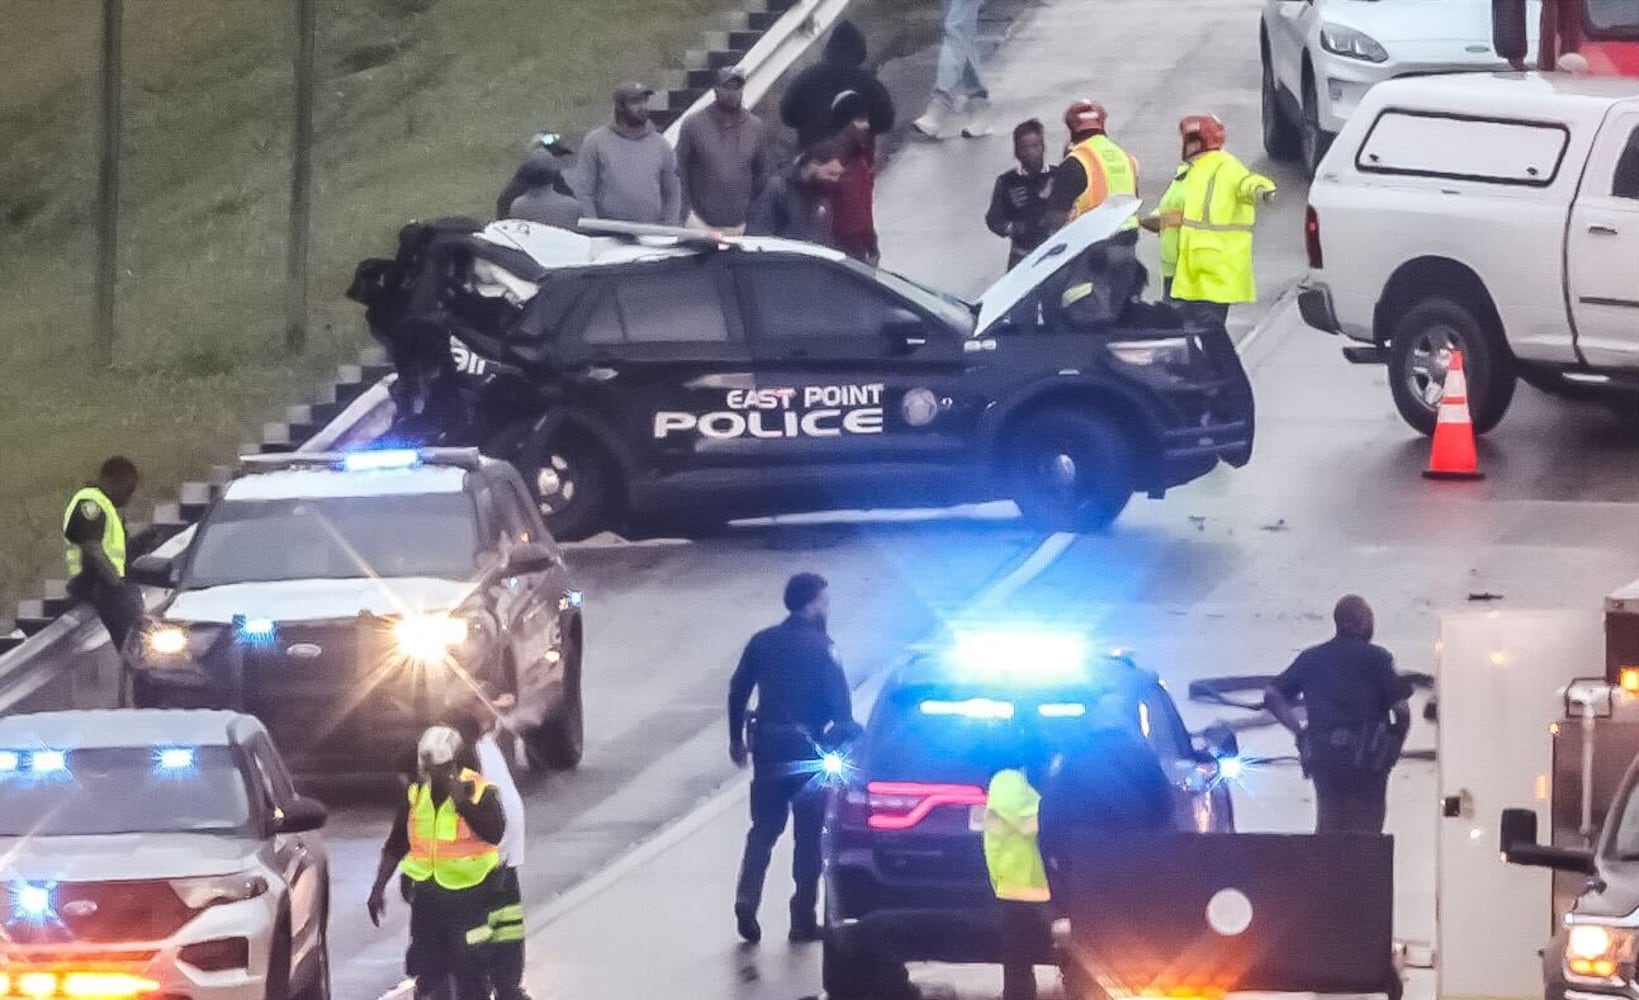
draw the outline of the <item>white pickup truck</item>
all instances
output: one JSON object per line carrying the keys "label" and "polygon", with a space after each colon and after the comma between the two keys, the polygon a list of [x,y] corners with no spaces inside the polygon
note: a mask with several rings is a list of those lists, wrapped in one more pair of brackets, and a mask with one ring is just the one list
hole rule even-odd
{"label": "white pickup truck", "polygon": [[1311,190],[1306,225],[1310,271],[1299,292],[1299,311],[1310,326],[1372,345],[1345,351],[1354,360],[1388,360],[1393,398],[1404,420],[1423,433],[1432,433],[1452,349],[1464,352],[1471,409],[1477,431],[1492,429],[1504,417],[1519,379],[1554,395],[1599,399],[1632,415],[1639,400],[1639,80],[1528,73],[1484,73],[1418,77],[1384,82],[1370,90],[1325,157]]}

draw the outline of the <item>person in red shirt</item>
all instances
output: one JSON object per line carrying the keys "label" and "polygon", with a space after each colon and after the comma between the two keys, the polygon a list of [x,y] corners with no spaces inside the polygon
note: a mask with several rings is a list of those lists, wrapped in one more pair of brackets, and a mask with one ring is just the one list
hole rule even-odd
{"label": "person in red shirt", "polygon": [[880,249],[874,223],[874,190],[877,155],[877,137],[871,126],[870,103],[866,96],[856,91],[848,90],[838,95],[833,103],[833,120],[838,129],[836,137],[844,153],[842,176],[833,193],[833,245],[844,253],[874,266],[880,259]]}

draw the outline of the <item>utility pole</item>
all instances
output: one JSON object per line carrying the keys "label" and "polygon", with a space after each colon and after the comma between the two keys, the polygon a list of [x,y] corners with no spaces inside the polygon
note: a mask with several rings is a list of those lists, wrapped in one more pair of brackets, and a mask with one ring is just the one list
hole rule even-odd
{"label": "utility pole", "polygon": [[93,318],[94,354],[97,363],[105,367],[113,363],[115,345],[118,273],[118,230],[121,145],[123,55],[122,50],[123,0],[103,0],[101,127],[97,231],[97,271],[95,277],[95,314]]}
{"label": "utility pole", "polygon": [[296,7],[295,85],[287,264],[285,323],[285,342],[287,353],[298,354],[305,348],[308,316],[308,263],[311,226],[316,56],[316,34],[317,0],[294,0]]}

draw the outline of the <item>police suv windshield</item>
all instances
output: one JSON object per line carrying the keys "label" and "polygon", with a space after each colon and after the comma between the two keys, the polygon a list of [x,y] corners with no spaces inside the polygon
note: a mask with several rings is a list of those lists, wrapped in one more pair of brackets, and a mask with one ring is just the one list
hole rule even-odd
{"label": "police suv windshield", "polygon": [[225,501],[201,527],[180,588],[194,590],[231,584],[312,579],[429,577],[459,580],[470,578],[477,567],[478,545],[475,505],[467,493],[451,493],[242,501]]}
{"label": "police suv windshield", "polygon": [[63,751],[34,748],[0,748],[0,837],[59,836],[104,836],[129,833],[185,833],[236,834],[249,825],[250,807],[246,781],[229,748],[101,748]]}

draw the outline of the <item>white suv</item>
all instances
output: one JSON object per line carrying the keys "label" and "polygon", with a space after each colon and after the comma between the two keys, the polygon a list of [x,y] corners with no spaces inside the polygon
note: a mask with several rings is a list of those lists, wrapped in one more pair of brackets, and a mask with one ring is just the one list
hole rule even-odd
{"label": "white suv", "polygon": [[[1493,51],[1491,0],[1266,0],[1261,22],[1263,135],[1267,153],[1278,159],[1299,159],[1311,177],[1332,141],[1368,89],[1376,83],[1393,78],[1452,71],[1506,69],[1508,65]],[[1531,0],[1528,21],[1534,48],[1538,22],[1539,0]]]}
{"label": "white suv", "polygon": [[290,777],[261,724],[250,716],[224,712],[135,710],[39,713],[0,718],[0,879],[9,888],[0,895],[0,996],[132,998],[160,1000],[328,1000],[328,862],[319,829],[326,821],[323,805],[296,795]]}

